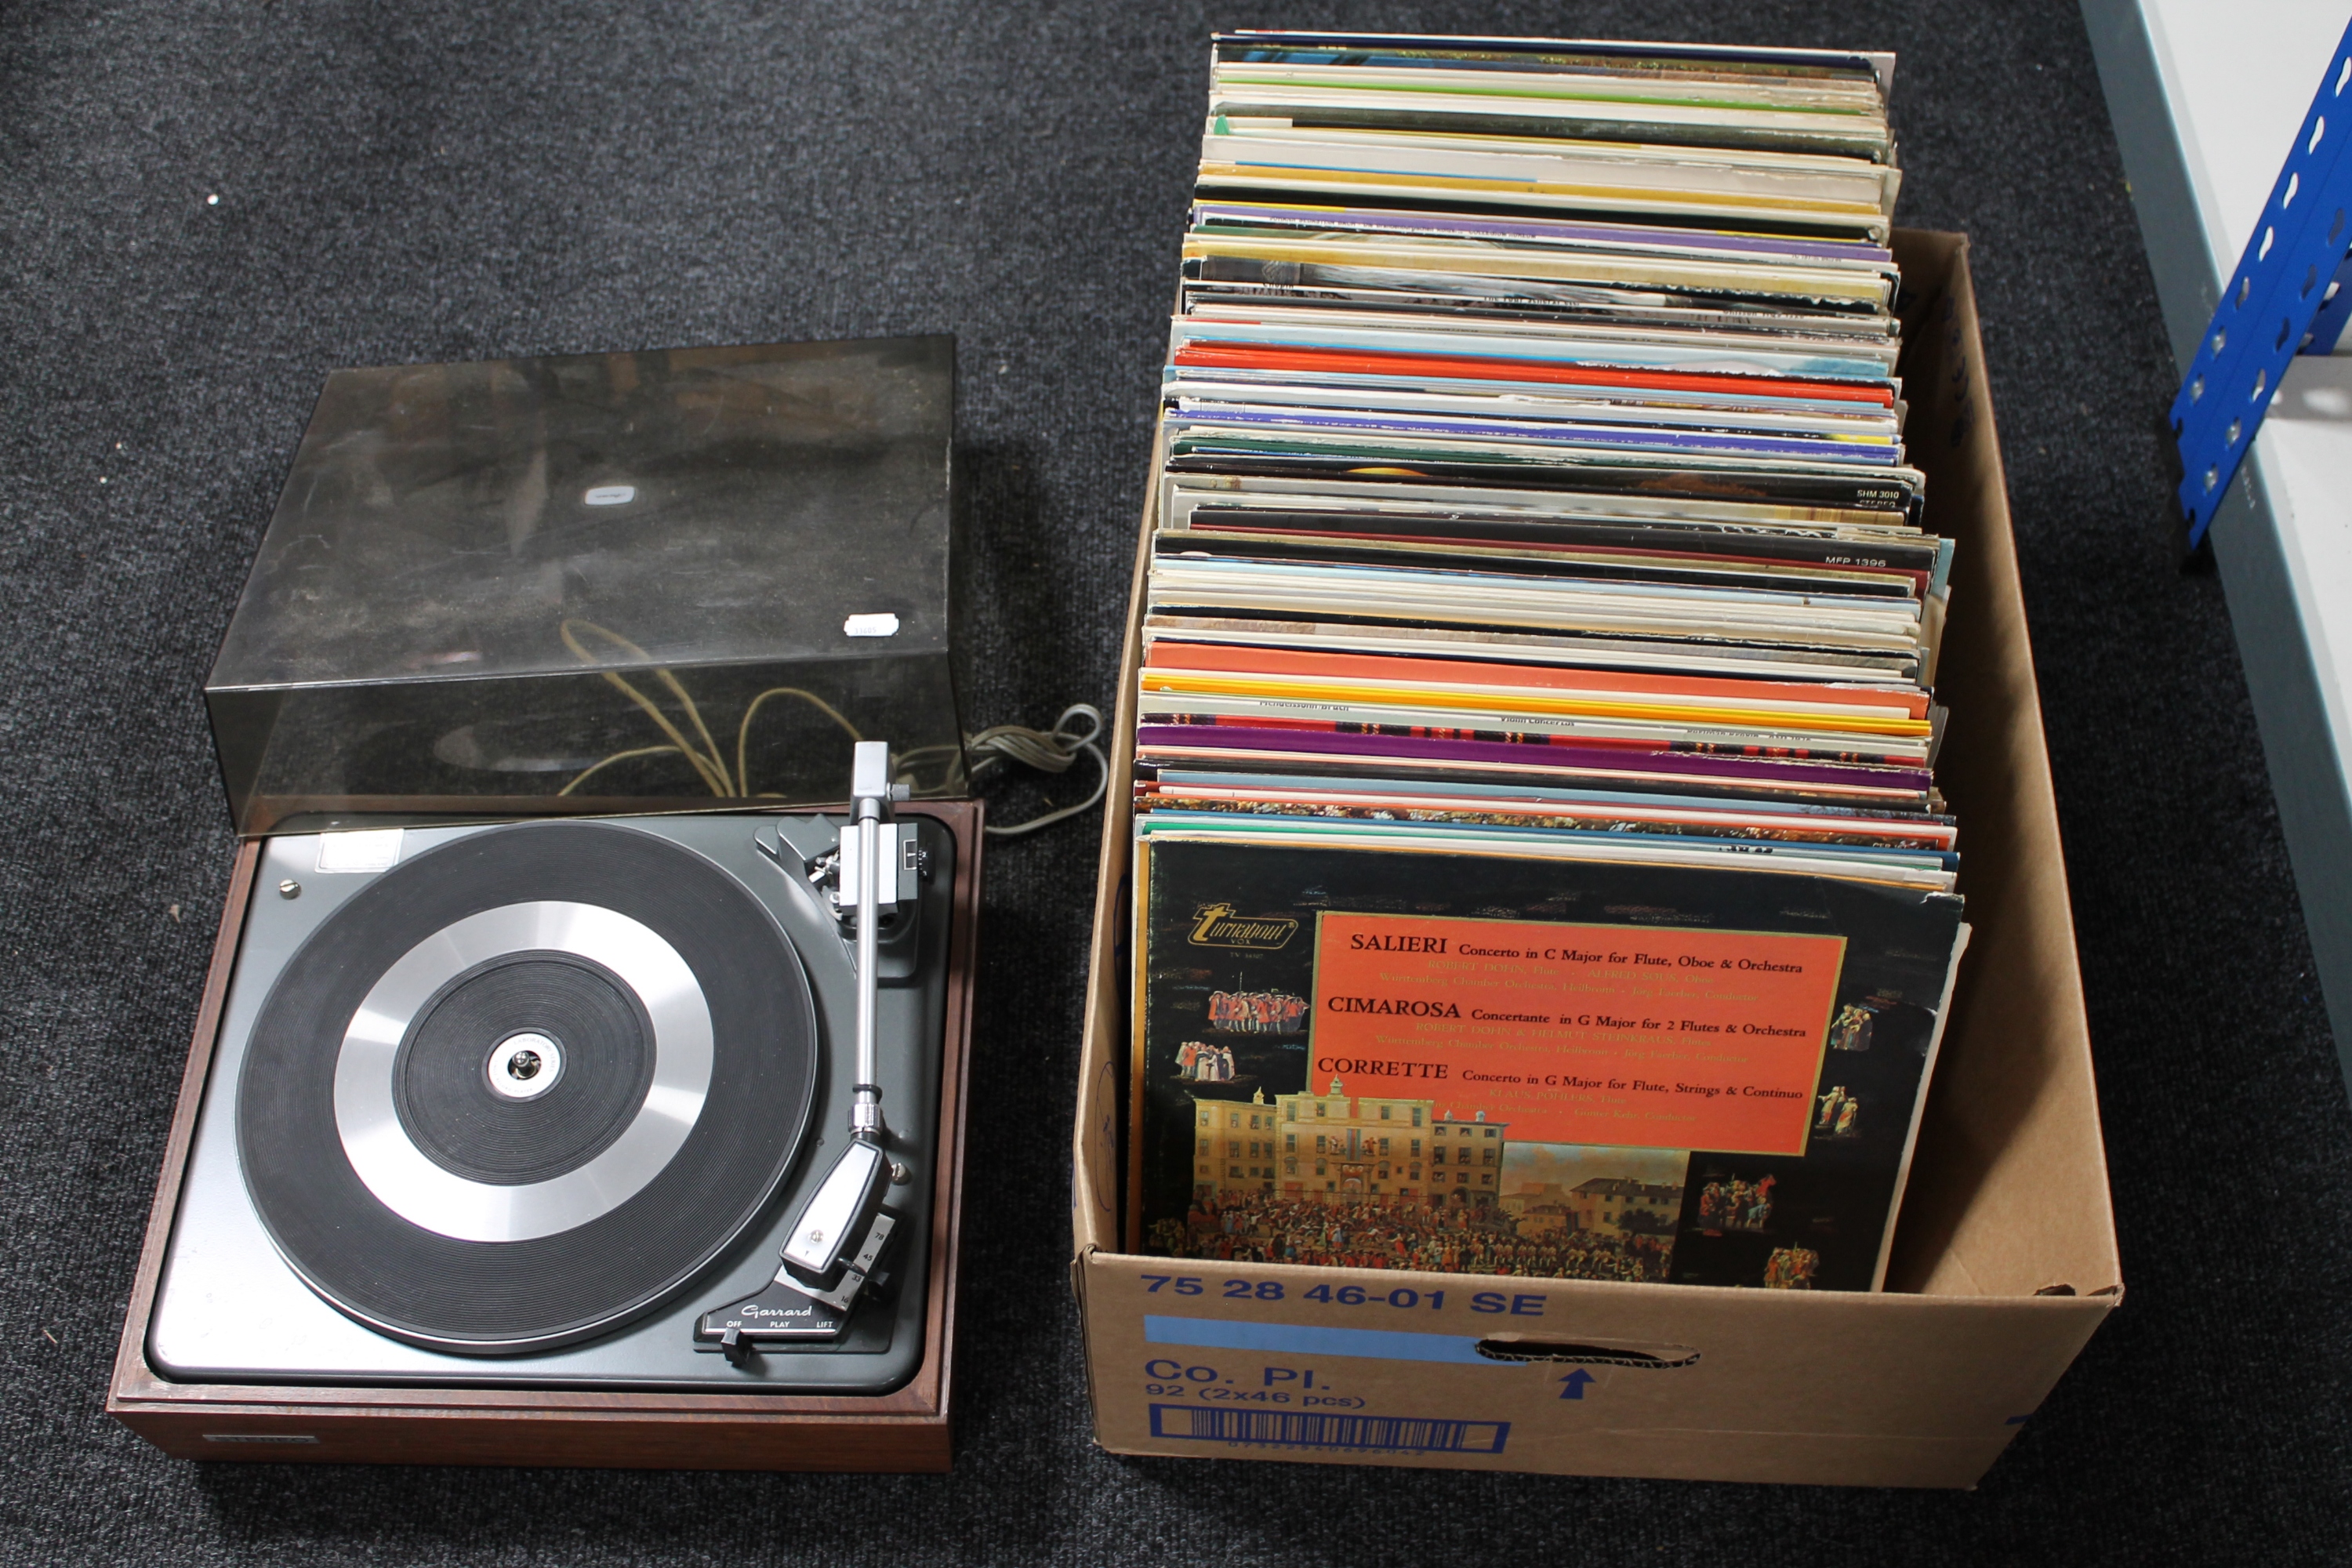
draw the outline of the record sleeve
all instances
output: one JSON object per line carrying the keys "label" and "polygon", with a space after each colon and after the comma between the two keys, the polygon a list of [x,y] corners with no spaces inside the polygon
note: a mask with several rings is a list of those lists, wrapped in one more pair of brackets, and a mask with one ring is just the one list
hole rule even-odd
{"label": "record sleeve", "polygon": [[1373,849],[1147,840],[1138,845],[1129,1219],[1133,1249],[1161,1256],[1787,1289],[1875,1289],[1966,930],[1957,897],[1831,879],[1458,855],[1433,877],[1430,858]]}
{"label": "record sleeve", "polygon": [[1892,523],[1916,526],[1924,510],[1923,488],[1915,471],[1874,469],[1861,476],[1818,464],[1811,468],[1709,466],[1691,453],[1670,464],[1642,454],[1621,455],[1596,448],[1572,448],[1530,456],[1523,450],[1507,456],[1460,443],[1444,451],[1435,442],[1377,451],[1370,439],[1347,445],[1297,438],[1279,440],[1187,435],[1170,443],[1164,479],[1192,475],[1293,480],[1316,477],[1337,482],[1370,478],[1442,489],[1473,490],[1502,483],[1522,491],[1552,490],[1615,499],[1729,503],[1874,514]]}

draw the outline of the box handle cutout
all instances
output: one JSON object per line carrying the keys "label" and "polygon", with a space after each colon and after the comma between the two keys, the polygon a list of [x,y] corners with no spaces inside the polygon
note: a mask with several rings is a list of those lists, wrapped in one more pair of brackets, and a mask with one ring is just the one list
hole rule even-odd
{"label": "box handle cutout", "polygon": [[1505,1336],[1481,1339],[1475,1347],[1478,1354],[1491,1360],[1510,1363],[1556,1362],[1610,1365],[1648,1370],[1663,1370],[1696,1364],[1701,1352],[1694,1347],[1664,1344],[1648,1351],[1630,1347]]}

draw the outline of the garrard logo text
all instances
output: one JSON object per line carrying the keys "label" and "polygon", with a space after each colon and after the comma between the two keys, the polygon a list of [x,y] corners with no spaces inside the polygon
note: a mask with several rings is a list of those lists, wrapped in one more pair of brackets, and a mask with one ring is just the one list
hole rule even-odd
{"label": "garrard logo text", "polygon": [[1271,951],[1282,949],[1295,935],[1300,924],[1297,919],[1284,917],[1244,917],[1236,915],[1231,904],[1221,903],[1203,906],[1195,911],[1195,924],[1188,939],[1194,945]]}

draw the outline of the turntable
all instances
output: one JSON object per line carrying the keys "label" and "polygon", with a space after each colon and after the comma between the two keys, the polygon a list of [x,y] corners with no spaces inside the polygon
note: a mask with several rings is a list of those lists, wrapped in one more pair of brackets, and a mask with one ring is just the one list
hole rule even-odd
{"label": "turntable", "polygon": [[[731,774],[677,668],[715,689],[684,646],[633,679],[672,698],[668,718],[697,766],[600,780],[598,795],[484,801],[451,794],[445,759],[350,790],[340,762],[254,807],[288,746],[268,715],[290,716],[302,756],[352,755],[314,705],[276,700],[219,729],[234,810],[254,836],[240,849],[110,1390],[109,1410],[168,1452],[188,1458],[865,1469],[946,1468],[961,1124],[982,813],[975,801],[929,797],[962,776],[953,709],[900,757],[859,725],[908,712],[905,675],[825,671],[844,742],[777,758],[787,790],[754,791],[740,748]],[[478,669],[457,698],[399,692],[401,722],[590,731],[616,721],[573,689],[550,709],[543,682],[480,680]],[[384,609],[386,589],[364,573],[295,605],[319,626],[367,622],[366,657],[429,669],[435,639],[480,639],[483,613],[431,626]],[[504,595],[472,586],[515,639],[555,639],[585,618],[566,595],[585,580],[509,548],[523,579]],[[600,374],[632,395],[675,395],[711,369],[759,387],[759,351]],[[696,463],[638,453],[690,510]],[[251,587],[223,656],[269,640]],[[729,599],[793,592],[737,559]],[[801,464],[800,526],[856,531],[807,490]],[[510,422],[526,441],[560,439],[561,408]],[[827,756],[849,810],[807,808]],[[743,506],[761,500],[739,451],[724,466]],[[513,510],[491,495],[482,513],[511,547]],[[692,624],[691,592],[672,583],[667,624]],[[521,384],[578,387],[572,361]],[[803,344],[771,356],[796,374],[813,357]],[[332,668],[310,668],[315,689],[352,689]],[[546,462],[503,464],[543,489]],[[676,536],[656,528],[635,543],[658,554]],[[855,545],[827,538],[835,565],[854,564]],[[815,355],[839,390],[841,356]]]}
{"label": "turntable", "polygon": [[[853,1137],[859,946],[807,869],[837,849],[838,816],[729,814],[285,835],[246,846],[166,1166],[161,1268],[143,1270],[110,1406],[142,1434],[184,1458],[943,1468],[954,1220],[978,806],[949,802],[901,816],[908,887],[875,945],[876,1081],[889,1088],[882,1214],[894,1228],[846,1311],[824,1304],[849,1269],[800,1278],[778,1265]],[[766,1292],[800,1312],[794,1332],[726,1350],[723,1313]]]}

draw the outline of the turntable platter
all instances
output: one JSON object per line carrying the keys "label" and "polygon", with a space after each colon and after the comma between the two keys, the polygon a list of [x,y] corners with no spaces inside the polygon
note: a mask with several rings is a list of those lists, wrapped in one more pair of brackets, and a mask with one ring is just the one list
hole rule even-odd
{"label": "turntable platter", "polygon": [[537,822],[473,834],[396,866],[331,914],[289,960],[259,1012],[237,1086],[239,1160],[257,1213],[288,1263],[325,1300],[382,1333],[444,1351],[491,1355],[556,1347],[612,1329],[662,1303],[756,1220],[798,1155],[815,1098],[816,1021],[808,982],[789,940],[737,880],[682,847],[626,826]]}

